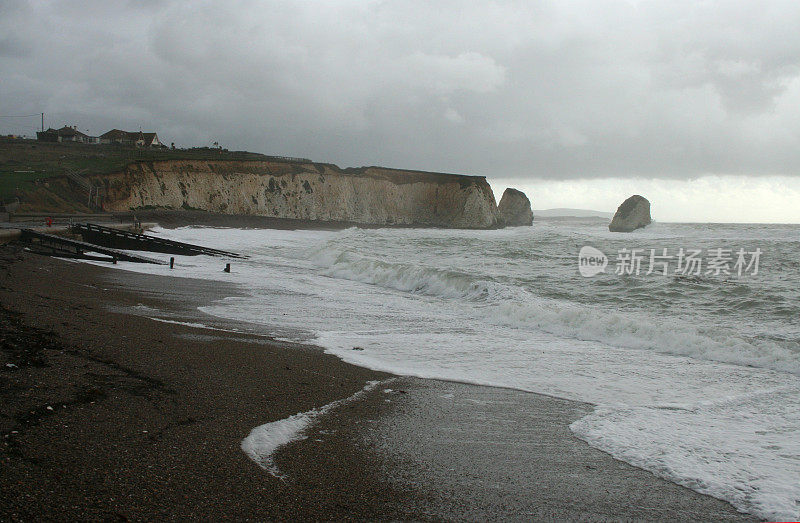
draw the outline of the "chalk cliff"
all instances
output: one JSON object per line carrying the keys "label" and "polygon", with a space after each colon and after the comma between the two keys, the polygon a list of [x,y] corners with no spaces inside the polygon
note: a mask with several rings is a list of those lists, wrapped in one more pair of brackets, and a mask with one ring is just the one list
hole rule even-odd
{"label": "chalk cliff", "polygon": [[639,195],[633,195],[624,201],[618,208],[609,226],[610,232],[630,232],[634,230],[645,226],[651,223],[650,208],[650,202],[645,198]]}
{"label": "chalk cliff", "polygon": [[325,222],[332,221],[384,226],[397,225],[460,228],[491,228],[500,226],[501,222],[492,191],[484,177],[410,171],[376,167],[342,169],[330,164],[278,161],[172,161],[142,162],[130,165],[122,172],[93,178],[105,187],[104,208],[109,211],[124,211],[144,208],[195,209],[227,214],[255,215]]}
{"label": "chalk cliff", "polygon": [[500,202],[498,206],[498,210],[505,225],[510,226],[528,226],[532,225],[533,219],[533,214],[530,201],[526,195],[521,191],[511,188],[507,188],[504,192]]}

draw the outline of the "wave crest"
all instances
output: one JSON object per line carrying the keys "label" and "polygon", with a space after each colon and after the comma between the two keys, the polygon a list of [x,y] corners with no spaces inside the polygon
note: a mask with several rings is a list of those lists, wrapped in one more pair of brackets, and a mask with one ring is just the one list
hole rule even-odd
{"label": "wave crest", "polygon": [[460,272],[373,259],[351,251],[326,247],[313,252],[312,259],[327,276],[365,283],[404,292],[453,300],[461,300],[482,305],[475,313],[492,323],[523,329],[534,329],[565,338],[597,342],[623,348],[646,350],[738,365],[757,367],[800,375],[800,353],[769,340],[750,341],[723,327],[693,325],[687,320],[660,317],[636,312],[611,312],[601,308],[541,298],[522,288],[475,277]]}

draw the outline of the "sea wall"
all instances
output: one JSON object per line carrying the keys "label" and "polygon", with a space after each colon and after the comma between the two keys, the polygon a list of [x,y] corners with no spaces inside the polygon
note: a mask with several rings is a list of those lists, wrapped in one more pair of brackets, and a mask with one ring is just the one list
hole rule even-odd
{"label": "sea wall", "polygon": [[145,208],[194,209],[227,214],[254,215],[325,222],[331,221],[384,226],[411,226],[465,228],[497,228],[501,222],[492,190],[484,177],[401,170],[377,167],[341,169],[330,164],[282,161],[172,161],[133,163],[120,173],[93,177],[93,181],[104,186],[104,210],[109,211],[125,211]]}

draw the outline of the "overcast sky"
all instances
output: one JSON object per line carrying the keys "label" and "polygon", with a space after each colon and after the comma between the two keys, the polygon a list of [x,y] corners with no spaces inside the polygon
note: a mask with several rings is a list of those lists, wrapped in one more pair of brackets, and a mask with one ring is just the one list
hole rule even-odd
{"label": "overcast sky", "polygon": [[[483,175],[492,181],[498,197],[507,184],[527,188],[536,208],[588,206],[612,211],[628,195],[638,191],[653,201],[653,215],[664,220],[800,221],[800,9],[800,2],[728,1],[449,2],[413,1],[183,2],[177,1],[31,2],[0,0],[0,115],[45,114],[47,126],[73,125],[96,136],[112,128],[157,131],[162,141],[191,146],[220,142],[225,147],[332,162],[344,166],[378,165]],[[0,118],[1,133],[34,133],[39,119]],[[675,207],[674,193],[689,195],[683,207]]]}

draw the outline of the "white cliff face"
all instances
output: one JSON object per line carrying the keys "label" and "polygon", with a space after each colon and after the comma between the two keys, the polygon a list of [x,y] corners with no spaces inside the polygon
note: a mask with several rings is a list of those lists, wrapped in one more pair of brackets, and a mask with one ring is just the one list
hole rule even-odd
{"label": "white cliff face", "polygon": [[526,195],[521,191],[511,188],[507,188],[504,192],[500,202],[498,206],[498,210],[505,225],[510,226],[528,226],[532,225],[533,219],[533,214],[530,201]]}
{"label": "white cliff face", "polygon": [[650,208],[650,202],[645,198],[639,195],[633,195],[624,201],[618,208],[609,226],[610,232],[630,232],[634,230],[645,226],[651,223]]}
{"label": "white cliff face", "polygon": [[105,209],[111,211],[123,211],[143,208],[196,209],[228,214],[255,215],[325,222],[334,221],[373,225],[406,225],[459,228],[496,228],[500,222],[492,191],[485,178],[376,168],[342,170],[330,164],[301,164],[284,162],[190,161],[165,161],[130,165],[124,172],[100,178],[106,187]]}

